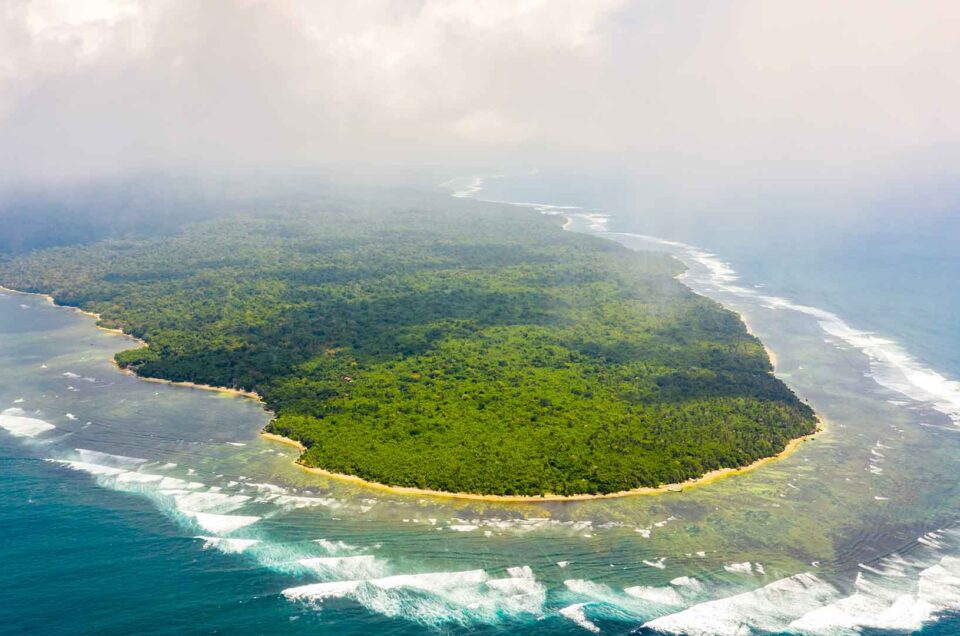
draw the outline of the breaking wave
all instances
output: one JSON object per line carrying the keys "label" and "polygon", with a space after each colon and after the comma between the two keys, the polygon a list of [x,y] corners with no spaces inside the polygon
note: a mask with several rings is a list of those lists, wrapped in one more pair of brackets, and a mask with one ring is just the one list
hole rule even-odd
{"label": "breaking wave", "polygon": [[401,574],[377,578],[325,581],[286,589],[282,593],[290,600],[312,603],[317,606],[328,599],[350,599],[379,614],[411,620],[430,625],[457,623],[467,625],[478,622],[495,623],[507,618],[538,615],[542,611],[546,596],[545,587],[537,582],[529,566],[507,568],[505,575],[495,576],[482,569],[457,572],[435,572],[411,574]]}
{"label": "breaking wave", "polygon": [[13,407],[0,412],[0,428],[2,428],[15,437],[24,438],[34,438],[41,434],[55,429],[55,426],[43,420],[35,418],[27,417],[24,410],[18,407]]}

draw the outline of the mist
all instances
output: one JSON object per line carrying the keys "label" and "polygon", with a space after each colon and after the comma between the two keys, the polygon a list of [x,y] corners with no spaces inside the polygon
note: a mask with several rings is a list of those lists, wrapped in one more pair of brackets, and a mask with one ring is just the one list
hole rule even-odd
{"label": "mist", "polygon": [[606,0],[355,2],[183,2],[4,0],[0,13],[0,180],[6,189],[154,174],[175,174],[197,179],[226,174],[393,175],[395,180],[424,183],[461,174],[551,170],[583,180],[616,180],[619,207],[638,215],[825,216],[850,218],[889,213],[888,200],[902,201],[907,209],[942,213],[955,199],[949,187],[960,163],[960,4],[946,1],[767,2],[687,2]]}

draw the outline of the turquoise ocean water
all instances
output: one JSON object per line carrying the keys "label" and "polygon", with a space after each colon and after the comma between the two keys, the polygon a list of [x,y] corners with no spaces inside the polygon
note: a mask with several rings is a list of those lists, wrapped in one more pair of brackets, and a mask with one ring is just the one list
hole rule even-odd
{"label": "turquoise ocean water", "polygon": [[[693,229],[652,238],[649,224],[598,203],[585,210],[537,206],[542,213],[564,216],[569,230],[600,233],[634,248],[669,250],[689,265],[686,284],[738,311],[778,356],[777,373],[825,416],[828,428],[787,460],[705,487],[659,496],[570,503],[498,504],[391,496],[305,474],[292,465],[296,450],[257,437],[267,415],[247,399],[146,382],[116,372],[108,359],[132,341],[94,329],[92,320],[36,297],[6,292],[0,298],[0,507],[2,575],[0,579],[0,632],[48,634],[153,633],[306,633],[361,634],[467,633],[619,634],[876,633],[960,634],[960,492],[955,475],[960,439],[960,334],[956,330],[959,226],[947,217],[854,233],[837,231],[800,244],[772,231],[764,242]],[[545,186],[501,182],[470,191],[467,179],[454,189],[473,196],[561,205],[585,203]]]}

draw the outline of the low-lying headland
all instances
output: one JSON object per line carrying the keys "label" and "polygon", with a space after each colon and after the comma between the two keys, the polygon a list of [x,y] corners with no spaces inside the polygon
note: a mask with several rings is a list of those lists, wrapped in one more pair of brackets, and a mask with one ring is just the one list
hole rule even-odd
{"label": "low-lying headland", "polygon": [[24,255],[0,264],[0,280],[9,287],[36,291],[96,319],[101,328],[134,337],[141,347],[116,354],[116,366],[143,379],[252,398],[274,415],[264,433],[300,445],[299,465],[321,475],[400,493],[507,501],[572,500],[672,492],[749,470],[790,452],[819,429],[814,413],[772,374],[771,355],[736,314],[695,293],[674,278],[682,267],[668,255],[632,251],[608,240],[561,231],[561,220],[512,207],[445,200],[440,208],[385,209],[345,214],[286,214],[270,218],[230,217],[186,226],[176,237],[146,238],[120,247],[109,241]]}

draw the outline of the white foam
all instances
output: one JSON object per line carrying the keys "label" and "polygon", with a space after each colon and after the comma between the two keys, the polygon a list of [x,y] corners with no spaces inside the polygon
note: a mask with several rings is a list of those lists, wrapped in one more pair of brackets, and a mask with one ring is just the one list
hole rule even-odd
{"label": "white foam", "polygon": [[64,465],[72,469],[84,472],[93,475],[107,475],[111,476],[123,474],[128,471],[123,469],[99,464],[88,463],[79,461],[63,460],[50,460]]}
{"label": "white foam", "polygon": [[431,591],[445,591],[452,583],[458,585],[483,583],[488,577],[484,570],[479,569],[470,571],[454,572],[443,572],[416,574],[404,574],[387,577],[370,582],[382,589],[409,588]]}
{"label": "white foam", "polygon": [[24,416],[24,411],[16,407],[5,409],[0,415],[0,428],[2,428],[15,437],[26,438],[33,438],[45,432],[55,429],[55,426],[39,419]]}
{"label": "white foam", "polygon": [[697,579],[686,576],[680,576],[670,581],[668,586],[657,587],[651,586],[634,586],[625,588],[624,593],[633,598],[661,605],[672,606],[679,606],[684,604],[703,590],[703,584]]}
{"label": "white foam", "polygon": [[665,569],[666,565],[665,564],[666,557],[662,557],[655,560],[645,560],[641,561],[646,565],[658,569]]}
{"label": "white foam", "polygon": [[238,554],[242,553],[252,546],[257,544],[260,540],[252,539],[229,538],[206,536],[198,536],[196,538],[204,541],[203,549],[216,549],[227,554]]}
{"label": "white foam", "polygon": [[262,519],[258,516],[230,515],[195,512],[183,512],[188,516],[194,519],[199,527],[207,531],[216,534],[228,534],[239,529],[254,524]]}
{"label": "white foam", "polygon": [[66,413],[66,418],[72,421],[76,421],[78,419],[77,416],[71,413]]}
{"label": "white foam", "polygon": [[688,588],[694,591],[701,591],[704,585],[698,580],[694,578],[686,576],[681,576],[670,581],[670,585],[675,587]]}
{"label": "white foam", "polygon": [[385,564],[372,555],[357,555],[353,556],[319,557],[300,559],[298,563],[325,578],[346,579],[363,579],[380,576],[385,573]]}
{"label": "white foam", "polygon": [[164,476],[159,484],[159,488],[163,491],[176,491],[174,492],[193,490],[204,487],[204,484],[197,482],[189,482],[179,478],[168,476]]}
{"label": "white foam", "polygon": [[510,568],[507,577],[492,578],[483,570],[403,574],[378,578],[316,583],[284,590],[283,594],[289,599],[319,601],[333,597],[354,599],[372,611],[388,616],[398,616],[428,624],[486,622],[496,622],[504,615],[541,613],[546,591],[536,580],[528,567]]}
{"label": "white foam", "polygon": [[600,633],[600,629],[591,621],[586,616],[584,610],[585,603],[578,603],[563,608],[559,610],[560,614],[586,630],[595,633]]}
{"label": "white foam", "polygon": [[776,633],[783,631],[785,626],[798,617],[835,599],[839,595],[835,589],[812,574],[802,573],[770,584],[756,590],[721,599],[700,603],[682,611],[649,621],[643,626],[660,632],[690,636],[741,636],[755,631]]}
{"label": "white foam", "polygon": [[[287,508],[297,509],[321,506],[321,507],[338,508],[344,504],[337,499],[326,497],[314,497],[290,495],[271,495],[261,499],[273,504]],[[235,481],[230,483],[236,484]]]}
{"label": "white foam", "polygon": [[144,473],[133,471],[122,471],[116,474],[116,483],[120,485],[131,484],[150,484],[162,482],[163,476],[149,473]]}
{"label": "white foam", "polygon": [[282,495],[287,494],[288,491],[284,488],[273,484],[256,482],[247,483],[258,490],[278,495]]}
{"label": "white foam", "polygon": [[146,459],[134,457],[112,454],[93,450],[77,448],[73,451],[75,458],[82,462],[100,464],[134,470],[148,461]]}
{"label": "white foam", "polygon": [[925,602],[940,610],[953,610],[960,607],[960,559],[948,556],[941,559],[938,564],[924,570],[919,574],[918,596]]}
{"label": "white foam", "polygon": [[[186,513],[205,512],[227,513],[237,509],[251,498],[244,495],[228,494],[220,492],[213,492],[209,491],[194,491],[173,495],[176,507],[181,511]],[[161,481],[169,478],[160,476]]]}
{"label": "white foam", "polygon": [[335,581],[312,584],[290,588],[283,590],[283,595],[291,600],[304,600],[304,599],[316,601],[328,598],[340,598],[352,596],[356,592],[362,581],[352,580],[350,581]]}
{"label": "white foam", "polygon": [[[936,618],[939,612],[960,610],[960,559],[944,555],[931,565],[929,561],[910,561],[894,555],[883,559],[876,567],[859,565],[865,572],[858,574],[852,594],[813,610],[791,623],[790,628],[813,634],[831,634],[839,632],[859,632],[865,629],[911,632],[920,630],[923,624]],[[926,534],[919,543],[926,548],[925,554],[938,554],[943,545],[938,540],[943,536],[938,532]]]}
{"label": "white foam", "polygon": [[753,564],[750,562],[742,562],[740,563],[725,564],[723,567],[724,570],[731,573],[751,573],[753,570]]}
{"label": "white foam", "polygon": [[631,597],[662,605],[675,606],[683,604],[684,599],[674,587],[668,586],[661,587],[645,586],[632,586],[624,589],[624,593]]}
{"label": "white foam", "polygon": [[789,628],[809,633],[834,633],[839,630],[859,631],[864,627],[913,631],[929,616],[931,608],[925,607],[909,594],[903,594],[869,583],[858,573],[855,593],[834,602],[812,610],[790,623]]}
{"label": "white foam", "polygon": [[174,477],[140,471],[146,460],[80,449],[74,452],[82,459],[55,460],[73,469],[83,471],[98,477],[101,485],[119,490],[144,494],[159,502],[162,507],[169,508],[171,503],[177,513],[192,520],[205,531],[217,534],[228,534],[240,528],[256,523],[262,517],[256,516],[227,514],[239,508],[252,498],[245,495],[224,493],[218,488],[205,489],[205,483],[191,482]]}
{"label": "white foam", "polygon": [[564,586],[569,590],[575,594],[595,600],[616,605],[619,601],[619,596],[615,591],[605,584],[583,579],[569,579],[564,581]]}
{"label": "white foam", "polygon": [[455,524],[449,526],[449,530],[460,532],[471,532],[477,530],[480,526],[469,524]]}

